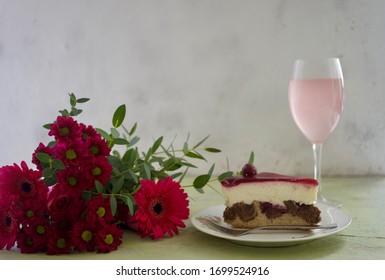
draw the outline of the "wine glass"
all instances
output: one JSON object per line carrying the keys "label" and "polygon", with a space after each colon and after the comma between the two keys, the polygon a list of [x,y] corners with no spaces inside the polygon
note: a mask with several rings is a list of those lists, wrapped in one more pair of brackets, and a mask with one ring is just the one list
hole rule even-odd
{"label": "wine glass", "polygon": [[312,144],[314,160],[314,177],[319,183],[317,201],[336,207],[343,206],[340,202],[324,197],[322,193],[321,176],[321,160],[323,144],[333,131],[338,123],[343,108],[344,94],[344,84],[341,66],[338,58],[322,58],[318,59],[297,59],[294,63],[293,71],[288,90],[289,102],[291,113],[296,124],[304,135]]}

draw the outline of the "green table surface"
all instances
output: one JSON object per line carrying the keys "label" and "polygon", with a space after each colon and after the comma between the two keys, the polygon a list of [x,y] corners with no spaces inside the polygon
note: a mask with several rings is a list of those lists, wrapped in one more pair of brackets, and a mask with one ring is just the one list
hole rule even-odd
{"label": "green table surface", "polygon": [[[333,235],[328,236],[303,244],[286,247],[267,248],[238,245],[227,240],[208,235],[196,229],[188,219],[186,223],[186,227],[180,230],[180,234],[170,238],[164,238],[160,240],[143,239],[136,233],[129,231],[125,232],[122,244],[118,250],[107,254],[87,253],[77,253],[55,256],[48,256],[44,254],[21,254],[17,249],[5,250],[0,250],[0,259],[17,260],[29,260],[62,259],[66,260],[83,259],[90,260],[94,259],[117,260],[133,259],[138,260],[187,260],[191,259],[202,260],[214,259],[218,260],[249,260],[253,259],[274,260],[290,259],[311,260],[353,260],[357,259],[374,260],[385,260],[385,178],[381,177],[367,178],[357,177],[359,178],[323,178],[323,191],[326,196],[336,199],[343,203],[341,210],[351,216],[352,221],[349,227]],[[190,216],[207,207],[223,204],[223,200],[218,183],[213,183],[213,189],[205,188],[205,193],[201,194],[192,189],[188,189],[190,200]]]}

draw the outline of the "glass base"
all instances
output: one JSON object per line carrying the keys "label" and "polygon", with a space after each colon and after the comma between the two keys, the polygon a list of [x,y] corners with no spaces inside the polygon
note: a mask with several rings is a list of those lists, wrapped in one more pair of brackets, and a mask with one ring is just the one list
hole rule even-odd
{"label": "glass base", "polygon": [[317,202],[325,204],[336,208],[340,208],[342,207],[342,203],[338,201],[324,197],[323,195],[318,194],[317,201]]}

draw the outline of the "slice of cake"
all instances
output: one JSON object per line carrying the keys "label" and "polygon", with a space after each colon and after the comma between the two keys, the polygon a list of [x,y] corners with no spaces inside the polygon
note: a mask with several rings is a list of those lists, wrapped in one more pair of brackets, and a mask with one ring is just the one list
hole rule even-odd
{"label": "slice of cake", "polygon": [[221,181],[222,189],[225,200],[226,209],[223,214],[225,222],[235,227],[242,228],[253,228],[258,226],[273,225],[301,225],[316,224],[321,221],[320,210],[314,205],[317,195],[318,187],[318,183],[315,179],[289,176],[272,173],[258,173],[253,165],[247,163],[243,168],[240,176],[236,176],[225,179]]}

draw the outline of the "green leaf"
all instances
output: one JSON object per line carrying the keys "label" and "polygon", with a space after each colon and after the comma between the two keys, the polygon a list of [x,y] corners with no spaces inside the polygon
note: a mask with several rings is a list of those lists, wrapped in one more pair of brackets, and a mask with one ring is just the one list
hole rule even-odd
{"label": "green leaf", "polygon": [[50,155],[46,153],[36,153],[35,155],[37,159],[41,162],[46,163],[51,163],[52,159]]}
{"label": "green leaf", "polygon": [[55,144],[56,146],[56,141],[51,141],[46,145],[49,147],[54,148]]}
{"label": "green leaf", "polygon": [[69,94],[70,98],[70,104],[72,107],[76,106],[76,98],[74,94],[72,93]]}
{"label": "green leaf", "polygon": [[181,160],[180,165],[193,168],[197,168],[197,166],[190,163],[186,161],[182,161]]}
{"label": "green leaf", "polygon": [[43,128],[45,128],[49,130],[50,128],[51,130],[51,125],[53,124],[45,124],[44,126],[43,124]]}
{"label": "green leaf", "polygon": [[149,148],[149,149],[146,154],[144,152],[143,154],[144,158],[144,162],[149,162],[149,160],[152,155],[152,148]]}
{"label": "green leaf", "polygon": [[143,166],[144,167],[145,179],[151,179],[151,171],[148,165],[144,163]]}
{"label": "green leaf", "polygon": [[89,98],[80,98],[76,100],[78,104],[79,103],[85,103],[89,101],[91,99]]}
{"label": "green leaf", "polygon": [[204,192],[203,188],[194,188],[195,190],[202,194],[204,193]]}
{"label": "green leaf", "polygon": [[183,153],[183,154],[187,154],[189,151],[188,147],[188,143],[186,142],[185,142],[182,149]]}
{"label": "green leaf", "polygon": [[128,147],[132,147],[133,146],[138,142],[139,142],[140,138],[136,136],[132,138],[129,142]]}
{"label": "green leaf", "polygon": [[83,110],[75,108],[76,107],[72,107],[71,109],[70,116],[76,116],[80,114]]}
{"label": "green leaf", "polygon": [[125,164],[126,162],[128,167],[129,168],[133,167],[137,158],[137,154],[135,150],[134,149],[130,149],[128,150],[127,150],[122,159],[122,160]]}
{"label": "green leaf", "polygon": [[112,128],[110,129],[112,137],[115,138],[119,138],[120,136],[120,134],[118,130],[114,128]]}
{"label": "green leaf", "polygon": [[95,129],[104,139],[109,140],[110,136],[107,132],[102,129],[98,128],[95,128]]}
{"label": "green leaf", "polygon": [[55,159],[52,162],[52,166],[58,170],[61,170],[65,168],[65,167],[64,163],[61,160]]}
{"label": "green leaf", "polygon": [[103,193],[104,186],[98,181],[96,181],[95,184],[96,189],[97,193]]}
{"label": "green leaf", "polygon": [[206,141],[209,137],[210,136],[207,136],[199,142],[197,142],[199,143],[195,145],[194,148],[194,149],[198,147]]}
{"label": "green leaf", "polygon": [[117,181],[113,183],[113,187],[111,192],[114,194],[116,194],[120,192],[122,188],[124,181],[124,176],[121,176]]}
{"label": "green leaf", "polygon": [[119,145],[129,145],[130,143],[130,142],[123,138],[116,138],[112,141],[114,141],[114,144]]}
{"label": "green leaf", "polygon": [[110,155],[112,156],[107,156],[109,162],[112,166],[116,166],[120,165],[120,161],[119,157],[114,156]]}
{"label": "green leaf", "polygon": [[52,186],[56,184],[57,182],[57,181],[56,177],[49,177],[45,179],[45,184],[48,186]]}
{"label": "green leaf", "polygon": [[126,111],[126,107],[123,103],[123,105],[119,106],[115,112],[113,116],[113,118],[112,123],[114,128],[118,128],[123,122],[125,117]]}
{"label": "green leaf", "polygon": [[210,178],[211,177],[215,167],[215,164],[213,164],[209,170],[208,173],[209,176],[210,174]]}
{"label": "green leaf", "polygon": [[205,158],[203,156],[196,152],[189,151],[187,154],[184,154],[188,157],[198,159],[205,160]]}
{"label": "green leaf", "polygon": [[63,109],[65,110],[59,110],[59,112],[60,112],[62,116],[69,117],[70,115],[70,114],[67,109]]}
{"label": "green leaf", "polygon": [[221,174],[218,176],[218,180],[221,181],[229,177],[233,176],[233,172],[232,171],[229,171],[225,172]]}
{"label": "green leaf", "polygon": [[152,154],[155,153],[160,146],[163,140],[163,136],[162,136],[158,138],[153,145],[151,149],[151,152]]}
{"label": "green leaf", "polygon": [[43,177],[48,178],[48,177],[52,177],[55,173],[55,170],[51,168],[48,167],[44,169],[42,173]]}
{"label": "green leaf", "polygon": [[135,123],[131,129],[128,134],[130,135],[128,136],[132,136],[135,132],[137,128],[137,123]]}
{"label": "green leaf", "polygon": [[182,166],[180,162],[181,162],[181,160],[177,158],[172,157],[165,161],[164,166],[165,170],[168,171],[174,171],[178,169]]}
{"label": "green leaf", "polygon": [[130,214],[133,215],[134,215],[134,204],[133,197],[129,196],[127,196],[125,200],[125,204],[128,206]]}
{"label": "green leaf", "polygon": [[92,198],[92,193],[89,191],[83,191],[82,196],[83,199],[86,200],[91,200]]}
{"label": "green leaf", "polygon": [[172,174],[170,177],[174,179],[179,177],[184,174],[182,173],[184,172],[177,172],[179,173]]}
{"label": "green leaf", "polygon": [[255,163],[254,162],[254,152],[252,151],[249,157],[248,163],[251,164]]}
{"label": "green leaf", "polygon": [[204,187],[209,181],[211,177],[209,174],[204,174],[199,176],[194,179],[193,184],[194,188],[199,189]]}
{"label": "green leaf", "polygon": [[[119,151],[115,150],[113,150],[112,153],[116,158],[120,159],[121,157]],[[119,161],[120,163],[120,160]]]}
{"label": "green leaf", "polygon": [[114,196],[110,196],[110,204],[111,210],[113,217],[116,213],[117,209],[117,201],[115,197]]}
{"label": "green leaf", "polygon": [[130,173],[128,173],[136,185],[137,184],[139,183],[139,178],[138,177],[134,172],[130,171],[128,172]]}
{"label": "green leaf", "polygon": [[215,153],[219,153],[222,151],[216,148],[208,147],[203,150],[206,150],[208,152]]}

